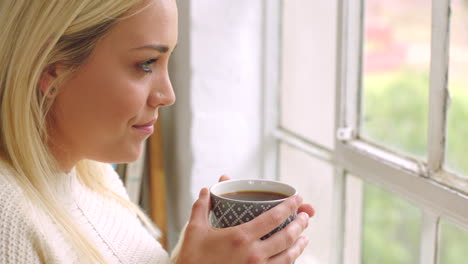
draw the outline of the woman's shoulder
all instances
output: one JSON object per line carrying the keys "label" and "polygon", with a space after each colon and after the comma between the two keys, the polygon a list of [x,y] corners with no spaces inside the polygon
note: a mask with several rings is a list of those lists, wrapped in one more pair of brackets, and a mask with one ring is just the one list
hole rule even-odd
{"label": "woman's shoulder", "polygon": [[16,181],[15,178],[15,173],[11,166],[10,166],[5,162],[0,160],[0,232],[4,231],[2,229],[14,226],[25,225],[32,227],[31,221],[33,217],[31,213],[31,204],[24,191]]}
{"label": "woman's shoulder", "polygon": [[15,181],[15,174],[13,169],[5,162],[0,160],[0,228],[4,228],[5,222],[8,221],[8,222],[21,221],[18,219],[24,219],[27,214],[28,202],[23,190]]}
{"label": "woman's shoulder", "polygon": [[34,245],[38,240],[39,236],[38,230],[35,230],[28,208],[29,208],[26,197],[20,186],[13,181],[14,172],[4,161],[0,161],[0,263],[10,263],[14,259],[20,261],[25,260],[21,263],[35,263],[39,260],[35,250]]}
{"label": "woman's shoulder", "polygon": [[[15,181],[15,174],[13,169],[4,161],[0,159],[0,208],[7,203],[20,203],[24,198],[22,194],[22,190],[19,186]],[[3,210],[0,210],[0,215],[3,215]]]}

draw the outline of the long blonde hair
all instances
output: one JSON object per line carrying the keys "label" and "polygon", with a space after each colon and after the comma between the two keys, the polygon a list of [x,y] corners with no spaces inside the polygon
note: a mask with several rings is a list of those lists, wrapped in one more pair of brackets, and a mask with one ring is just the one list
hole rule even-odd
{"label": "long blonde hair", "polygon": [[[59,199],[55,193],[53,183],[57,181],[57,164],[47,145],[48,139],[46,116],[53,99],[45,99],[48,95],[43,93],[38,85],[41,75],[47,68],[55,63],[67,65],[69,76],[85,61],[92,51],[97,41],[133,8],[143,0],[40,0],[36,1],[24,0],[1,0],[0,5],[0,67],[0,105],[1,109],[0,136],[0,150],[2,158],[9,164],[15,173],[14,179],[23,190],[32,205],[51,217],[82,259],[86,259],[91,263],[107,263],[99,252],[74,223],[72,217],[62,209]],[[110,191],[104,184],[102,164],[88,160],[79,162],[76,168],[79,179],[90,188],[115,198],[138,215],[150,230],[156,232],[147,216],[136,206]]]}

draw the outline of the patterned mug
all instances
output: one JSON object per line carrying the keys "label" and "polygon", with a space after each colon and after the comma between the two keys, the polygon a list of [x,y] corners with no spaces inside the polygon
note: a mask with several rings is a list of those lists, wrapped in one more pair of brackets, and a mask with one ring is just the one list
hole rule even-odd
{"label": "patterned mug", "polygon": [[[232,180],[220,182],[214,185],[210,188],[211,204],[210,222],[213,227],[220,228],[230,227],[242,224],[250,221],[264,212],[274,207],[285,200],[289,197],[297,194],[296,189],[289,185],[276,181],[257,179],[248,179],[246,180]],[[236,197],[229,194],[239,194],[246,193],[249,195],[255,195],[255,193],[272,193],[279,196],[270,201],[271,197],[267,200],[258,200],[258,196],[253,199],[242,197]],[[297,213],[296,211],[288,219],[275,229],[261,238],[263,240],[284,228],[288,224],[296,217]]]}

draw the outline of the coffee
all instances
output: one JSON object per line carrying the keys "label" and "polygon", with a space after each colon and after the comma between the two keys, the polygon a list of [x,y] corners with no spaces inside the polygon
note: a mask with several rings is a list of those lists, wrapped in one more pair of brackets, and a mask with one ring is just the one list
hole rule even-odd
{"label": "coffee", "polygon": [[234,192],[222,194],[219,196],[235,200],[248,201],[267,201],[278,200],[283,199],[288,197],[289,196],[283,194],[274,192],[258,191],[237,191],[239,192]]}

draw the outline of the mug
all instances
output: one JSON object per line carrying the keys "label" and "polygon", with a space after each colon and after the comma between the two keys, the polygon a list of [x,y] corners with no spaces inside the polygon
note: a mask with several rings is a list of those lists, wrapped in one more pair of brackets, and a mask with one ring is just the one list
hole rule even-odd
{"label": "mug", "polygon": [[[250,221],[261,214],[269,210],[284,201],[289,197],[297,194],[296,189],[290,185],[277,181],[258,179],[243,179],[241,180],[232,180],[220,182],[214,185],[210,188],[211,204],[210,222],[213,227],[220,228],[226,228],[242,224]],[[261,238],[262,240],[266,239],[286,226],[297,216],[297,211],[288,217],[288,219],[275,229]]]}

